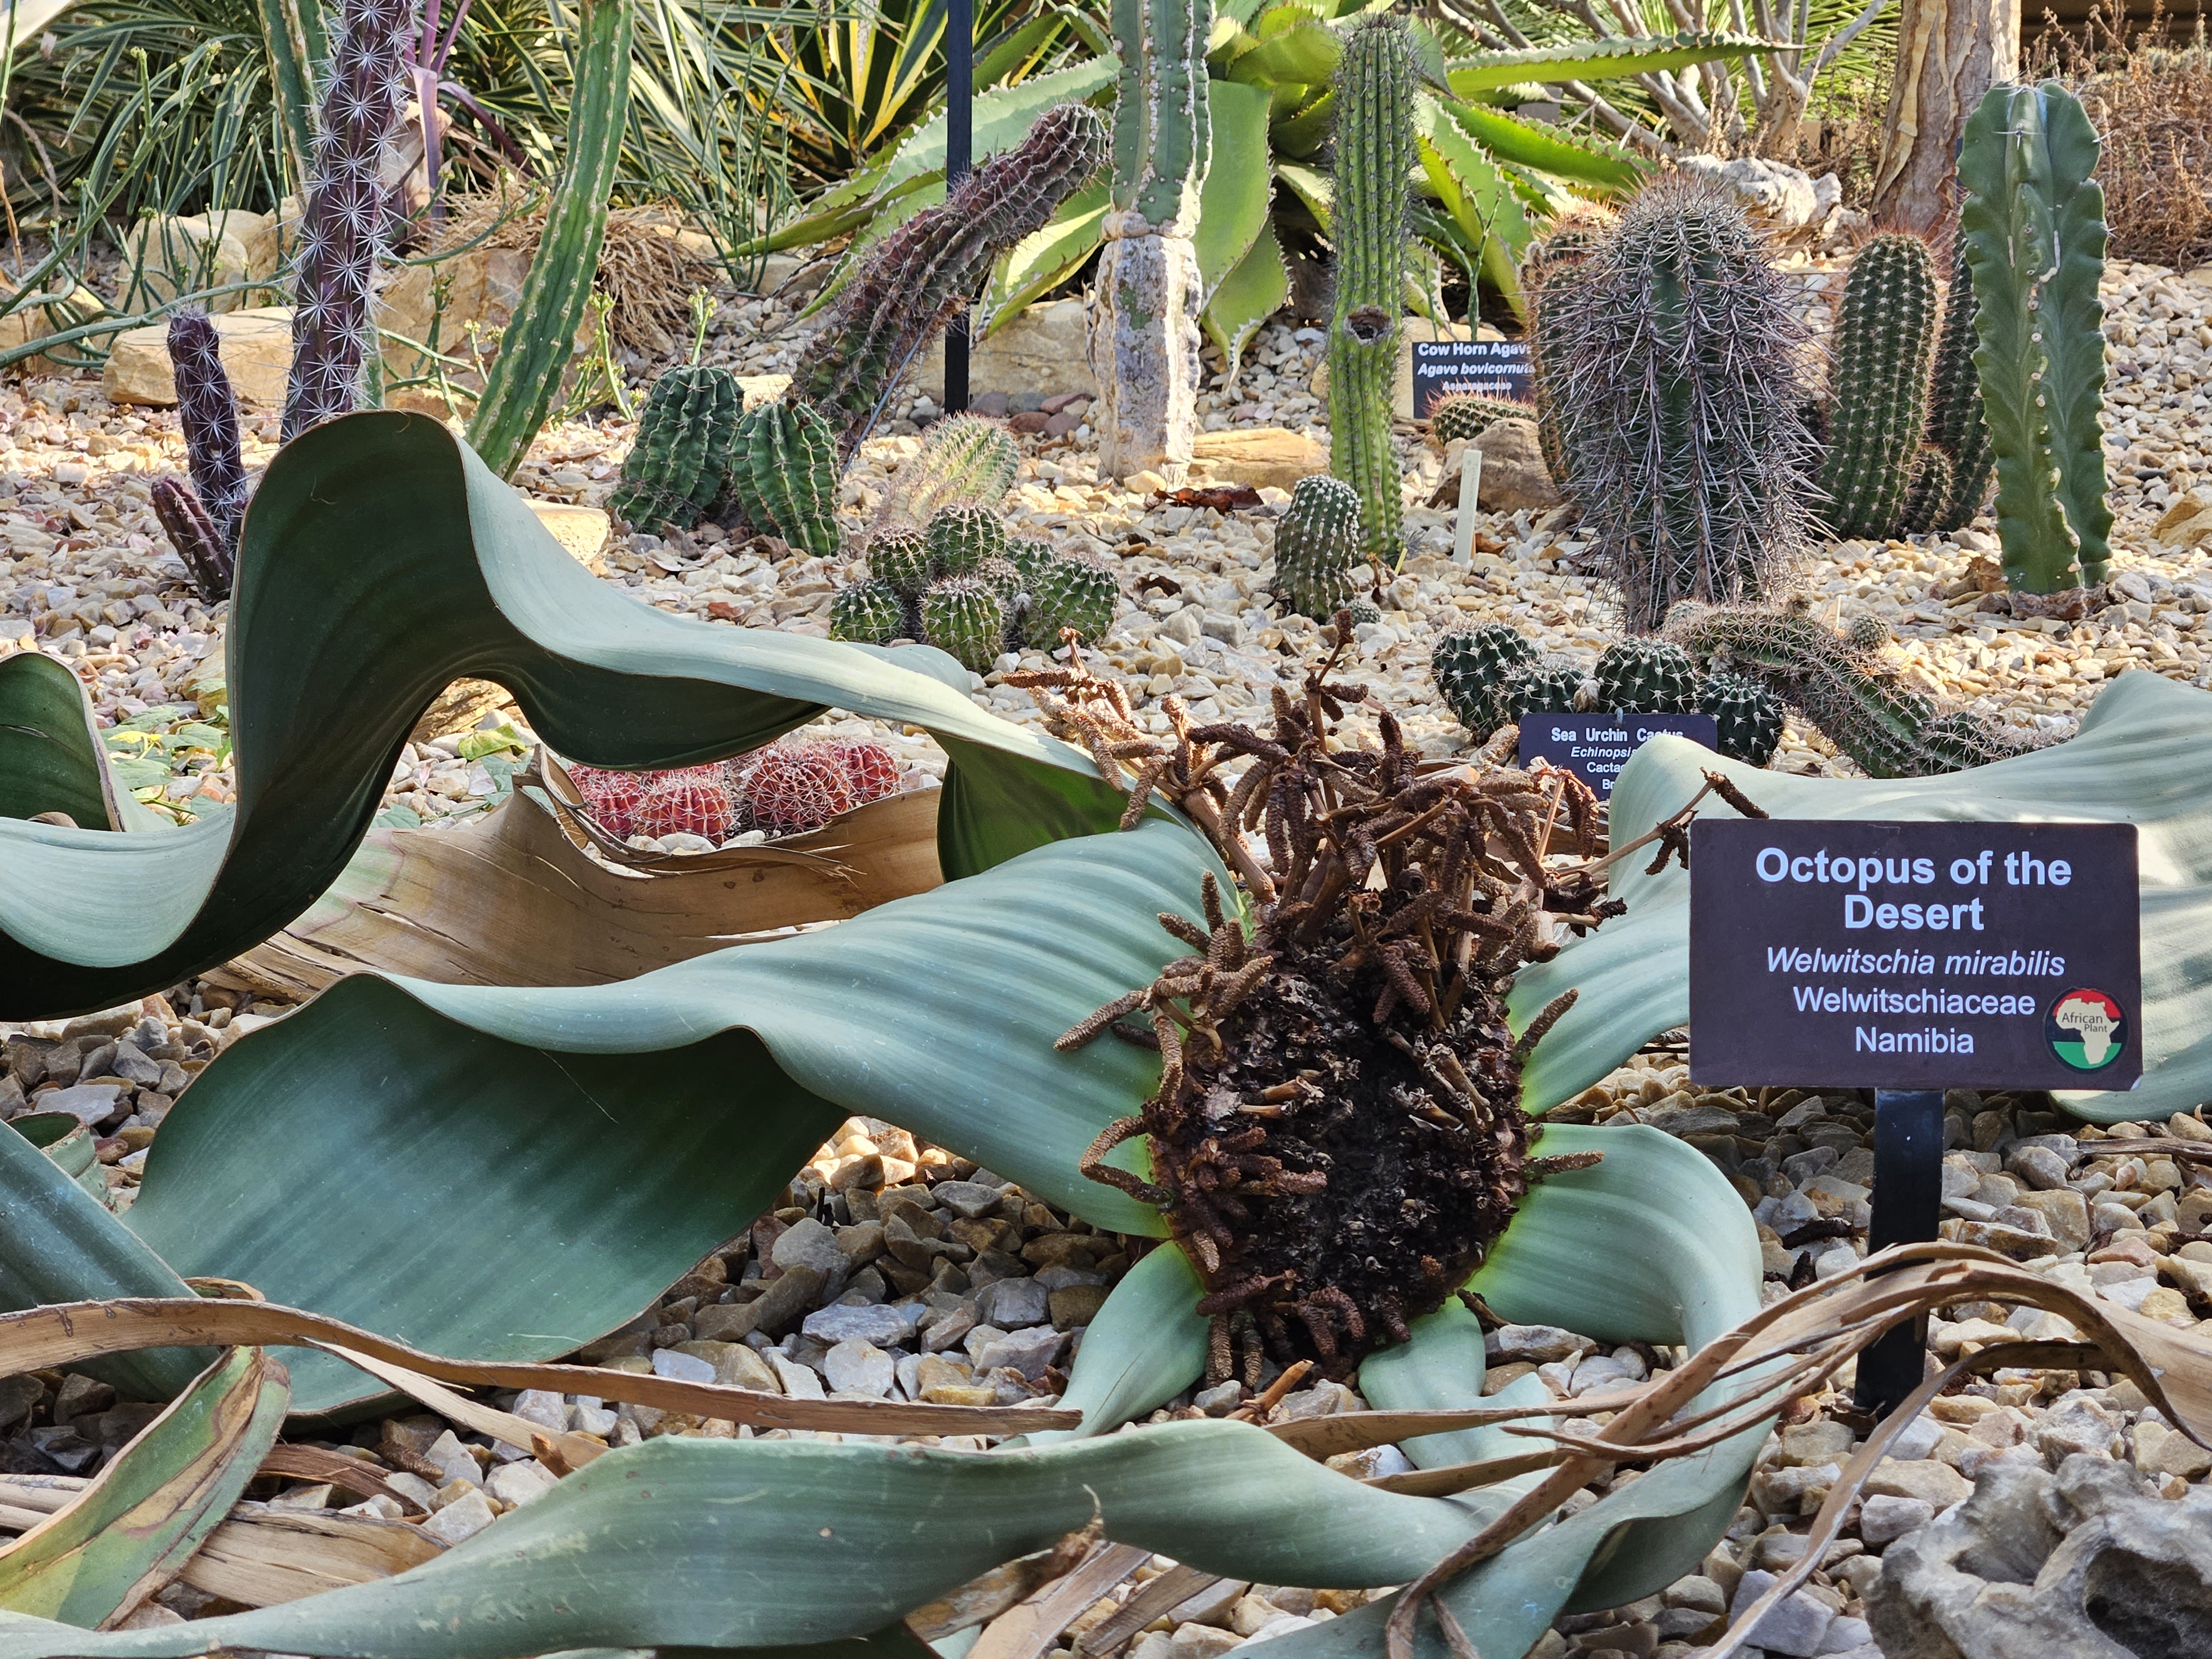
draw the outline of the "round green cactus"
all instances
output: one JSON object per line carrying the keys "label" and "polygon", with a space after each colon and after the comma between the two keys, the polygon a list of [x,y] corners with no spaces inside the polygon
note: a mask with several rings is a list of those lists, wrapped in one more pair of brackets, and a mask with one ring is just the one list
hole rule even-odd
{"label": "round green cactus", "polygon": [[1462,726],[1479,737],[1485,737],[1508,720],[1504,695],[1506,680],[1516,672],[1534,663],[1538,654],[1535,647],[1516,629],[1502,623],[1486,623],[1474,629],[1448,633],[1439,641],[1431,655],[1431,669],[1440,695]]}
{"label": "round green cactus", "polygon": [[1587,676],[1583,667],[1572,659],[1552,654],[1516,672],[1506,683],[1504,702],[1509,716],[1516,721],[1529,714],[1572,712]]}
{"label": "round green cactus", "polygon": [[1705,678],[1699,692],[1698,709],[1716,720],[1717,750],[1723,756],[1758,766],[1765,766],[1779,743],[1784,726],[1784,711],[1779,700],[1760,682],[1742,675],[1722,672]]}
{"label": "round green cactus", "polygon": [[1361,501],[1355,488],[1331,476],[1316,474],[1297,480],[1275,533],[1275,590],[1286,609],[1324,622],[1354,600],[1358,590],[1351,569],[1365,558]]}
{"label": "round green cactus", "polygon": [[1536,412],[1533,406],[1469,392],[1453,392],[1439,398],[1430,407],[1428,434],[1431,442],[1440,449],[1455,441],[1473,440],[1498,421],[1506,419],[1534,419]]}
{"label": "round green cactus", "polygon": [[970,504],[947,507],[933,515],[924,532],[933,579],[972,575],[986,559],[1006,556],[1009,541],[1001,521],[991,511]]}
{"label": "round green cactus", "polygon": [[920,607],[923,640],[928,644],[946,652],[969,671],[980,674],[988,671],[1003,647],[1006,628],[1006,610],[998,595],[986,583],[968,576],[956,576],[937,582],[922,594]]}
{"label": "round green cactus", "polygon": [[1621,641],[1607,647],[1598,657],[1595,671],[1599,706],[1605,710],[1650,714],[1687,713],[1696,707],[1698,678],[1692,659],[1680,647],[1650,639]]}
{"label": "round green cactus", "polygon": [[906,602],[888,582],[870,579],[847,586],[836,594],[831,604],[830,637],[837,640],[878,645],[887,644],[904,633]]}
{"label": "round green cactus", "polygon": [[930,555],[922,534],[913,530],[899,529],[881,532],[867,545],[866,560],[871,577],[886,583],[908,600],[916,599],[930,580]]}
{"label": "round green cactus", "polygon": [[719,368],[678,366],[665,371],[654,382],[640,416],[635,441],[623,468],[623,481],[607,503],[611,514],[637,529],[653,531],[667,523],[689,530],[713,507],[731,482],[738,426],[744,413],[742,392],[731,371]]}
{"label": "round green cactus", "polygon": [[1083,639],[1095,643],[1110,629],[1119,608],[1121,592],[1113,571],[1087,559],[1065,558],[1054,561],[1037,575],[1031,586],[1032,607],[1025,624],[1025,642],[1033,649],[1048,651],[1058,647],[1062,629],[1072,629]]}

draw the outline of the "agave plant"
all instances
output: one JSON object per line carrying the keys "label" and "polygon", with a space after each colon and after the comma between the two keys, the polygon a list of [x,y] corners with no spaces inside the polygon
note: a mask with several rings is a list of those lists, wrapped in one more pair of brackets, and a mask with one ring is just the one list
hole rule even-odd
{"label": "agave plant", "polygon": [[[519,990],[358,975],[224,1052],[169,1114],[129,1212],[114,1218],[33,1152],[0,1156],[0,1292],[21,1301],[190,1297],[185,1275],[243,1280],[283,1305],[504,1363],[555,1357],[616,1326],[761,1210],[847,1114],[890,1117],[1103,1228],[1156,1239],[1088,1328],[1064,1401],[1081,1423],[1019,1449],[966,1454],[856,1444],[664,1439],[605,1456],[483,1537],[389,1579],[188,1627],[105,1634],[30,1619],[0,1620],[0,1654],[199,1651],[209,1642],[295,1652],[438,1656],[621,1644],[773,1647],[859,1636],[902,1646],[901,1615],[989,1566],[1103,1515],[1107,1534],[1218,1571],[1315,1584],[1404,1584],[1525,1504],[1553,1457],[1483,1425],[1414,1436],[1406,1451],[1431,1483],[1396,1491],[1340,1475],[1248,1422],[1185,1422],[1105,1433],[1260,1346],[1319,1361],[1392,1410],[1539,1406],[1533,1378],[1484,1400],[1481,1330],[1461,1287],[1507,1320],[1564,1324],[1605,1340],[1703,1344],[1757,1310],[1759,1251],[1742,1201],[1700,1155],[1656,1131],[1522,1127],[1515,1079],[1543,1021],[1508,1028],[1496,1000],[1510,965],[1601,915],[1588,878],[1532,855],[1529,823],[1565,847],[1583,832],[1516,775],[1425,775],[1397,748],[1331,746],[1333,682],[1259,732],[1199,729],[1140,753],[1108,690],[1061,683],[1060,723],[1106,761],[987,716],[936,677],[936,656],[707,626],[644,607],[584,576],[508,489],[436,422],[379,412],[326,422],[282,453],[248,512],[228,656],[239,770],[237,812],[154,835],[0,821],[0,1006],[39,1014],[115,1003],[258,941],[330,884],[362,836],[397,748],[435,690],[461,669],[509,684],[549,743],[598,765],[667,767],[749,748],[833,705],[928,727],[952,757],[938,821],[945,885],[820,932],[721,951],[616,984]],[[1523,1650],[1564,1606],[1614,1606],[1688,1572],[1734,1513],[1763,1431],[1754,1423],[1512,1543],[1442,1590],[1442,1604],[1486,1652]],[[388,1386],[327,1352],[292,1363],[289,1409],[315,1414],[362,1405]],[[99,799],[96,752],[62,746],[42,785],[0,750],[0,800]],[[1269,809],[1322,772],[1368,802],[1360,832]],[[585,1551],[655,1564],[578,1599],[573,1566]],[[1374,1638],[1382,1605],[1297,1638],[1333,1654]],[[144,1354],[149,1382],[189,1393],[204,1353]],[[1387,1253],[1315,1250],[1322,1211],[1341,1239],[1388,1239]],[[397,544],[369,529],[404,498],[418,533]],[[1249,807],[1274,845],[1264,860],[1235,833]],[[1140,1007],[1157,1047],[1103,1035]],[[1239,799],[1219,769],[1249,755],[1258,780]],[[1394,839],[1386,819],[1419,801],[1430,823]],[[1316,1186],[1337,1158],[1381,1179]],[[1355,1112],[1297,1073],[1330,1066]],[[1370,957],[1347,930],[1355,914],[1382,924]],[[905,1542],[923,1510],[939,1517],[929,1550]]]}
{"label": "agave plant", "polygon": [[[1723,33],[1690,33],[1482,53],[1449,61],[1433,35],[1418,26],[1427,80],[1420,101],[1415,229],[1430,268],[1408,300],[1442,319],[1434,289],[1443,259],[1520,305],[1514,264],[1539,228],[1580,191],[1608,194],[1632,186],[1642,168],[1626,154],[1516,118],[1504,109],[1534,81],[1603,79],[1753,56],[1767,49],[1758,37]],[[1285,254],[1327,236],[1332,206],[1324,149],[1333,126],[1331,82],[1346,30],[1370,8],[1356,0],[1230,0],[1220,5],[1207,59],[1212,149],[1196,236],[1209,336],[1232,358],[1258,324],[1282,305],[1290,290]],[[861,248],[941,196],[945,128],[941,117],[923,126],[883,159],[817,199],[810,214],[759,241],[760,250],[808,246],[850,231]],[[1103,186],[1070,198],[1051,223],[1002,260],[982,302],[988,330],[1004,326],[1033,299],[1078,272],[1098,246],[1108,196]],[[1036,113],[1055,101],[1110,96],[1119,63],[1104,53],[976,98],[974,146],[980,155],[1015,143]]]}

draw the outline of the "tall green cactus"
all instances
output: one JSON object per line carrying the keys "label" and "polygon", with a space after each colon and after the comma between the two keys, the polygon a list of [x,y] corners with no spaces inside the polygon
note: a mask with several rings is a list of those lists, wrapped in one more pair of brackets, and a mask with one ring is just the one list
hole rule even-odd
{"label": "tall green cactus", "polygon": [[1831,401],[1826,413],[1827,447],[1819,477],[1822,516],[1838,537],[1886,538],[1898,531],[1927,417],[1927,386],[1935,340],[1937,307],[1934,263],[1926,244],[1913,235],[1888,233],[1870,240],[1852,259],[1831,349]]}
{"label": "tall green cactus", "polygon": [[1958,165],[1965,197],[1960,225],[1975,295],[1978,344],[1973,356],[1996,464],[1998,524],[2006,577],[2015,591],[2044,595],[2103,580],[2113,518],[2107,504],[2101,416],[2106,365],[2098,287],[2106,243],[2103,193],[2093,177],[2100,143],[2079,101],[2058,82],[1992,88],[1966,125]]}
{"label": "tall green cactus", "polygon": [[1361,504],[1356,491],[1339,479],[1323,475],[1310,475],[1297,480],[1275,532],[1275,588],[1286,609],[1325,622],[1354,602],[1359,592],[1351,570],[1364,558]]}
{"label": "tall green cactus", "polygon": [[772,400],[748,412],[738,425],[730,480],[731,497],[757,529],[772,530],[796,551],[823,557],[836,554],[842,541],[835,515],[839,495],[836,431],[811,405]]}
{"label": "tall green cactus", "polygon": [[1949,459],[1950,474],[1942,499],[1932,508],[1932,518],[1917,528],[1948,532],[1966,526],[1979,511],[1990,490],[1994,459],[1973,355],[1977,347],[1976,307],[1966,237],[1956,234],[1931,380],[1927,439]]}
{"label": "tall green cactus", "polygon": [[1414,143],[1416,62],[1411,39],[1404,21],[1384,14],[1357,24],[1346,39],[1335,82],[1337,125],[1332,229],[1335,256],[1334,308],[1327,349],[1332,473],[1358,493],[1367,554],[1378,562],[1395,564],[1402,554],[1402,494],[1398,459],[1391,441],[1394,386],[1401,323],[1405,252]]}
{"label": "tall green cactus", "polygon": [[545,421],[572,359],[597,272],[610,198],[618,165],[629,101],[632,7],[628,0],[577,0],[577,35],[564,173],[550,195],[548,216],[518,303],[467,428],[466,439],[489,466],[501,477],[510,477]]}
{"label": "tall green cactus", "polygon": [[1194,248],[1200,193],[1210,167],[1212,140],[1206,51],[1213,18],[1212,0],[1112,0],[1111,20],[1121,53],[1113,131],[1111,206],[1102,227],[1103,247],[1095,290],[1099,297],[1088,348],[1102,395],[1090,418],[1100,437],[1100,475],[1125,477],[1136,471],[1188,463],[1194,447],[1202,282]]}

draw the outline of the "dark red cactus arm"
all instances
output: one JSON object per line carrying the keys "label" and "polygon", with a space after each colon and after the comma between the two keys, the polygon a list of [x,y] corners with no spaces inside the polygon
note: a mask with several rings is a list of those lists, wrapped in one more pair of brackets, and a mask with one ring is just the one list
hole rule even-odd
{"label": "dark red cactus arm", "polygon": [[381,150],[403,103],[406,76],[401,62],[401,36],[412,21],[410,0],[344,0],[322,110],[301,233],[293,329],[295,352],[281,431],[286,442],[318,422],[349,412],[356,406],[362,362],[374,343],[370,304],[372,278],[385,239],[387,207],[379,176]]}
{"label": "dark red cactus arm", "polygon": [[152,501],[157,517],[185,564],[196,588],[210,603],[229,597],[234,572],[234,556],[201,501],[188,484],[173,477],[157,479],[152,487]]}
{"label": "dark red cactus arm", "polygon": [[220,358],[218,333],[204,313],[185,313],[171,318],[167,337],[193,489],[226,554],[234,551],[246,498],[237,406],[231,384]]}

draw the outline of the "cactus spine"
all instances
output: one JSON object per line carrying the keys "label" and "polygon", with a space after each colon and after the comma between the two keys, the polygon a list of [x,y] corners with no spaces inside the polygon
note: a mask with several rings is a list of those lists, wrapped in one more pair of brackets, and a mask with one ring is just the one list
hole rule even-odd
{"label": "cactus spine", "polygon": [[1928,438],[1948,459],[1951,471],[1945,494],[1923,528],[1948,532],[1966,526],[1979,511],[1990,491],[1994,460],[1973,356],[1978,343],[1975,298],[1965,236],[1955,237],[1932,374]]}
{"label": "cactus spine", "polygon": [[653,384],[640,416],[633,447],[623,466],[623,482],[608,501],[611,512],[630,526],[650,532],[668,522],[687,530],[714,507],[730,483],[738,428],[744,416],[742,391],[732,372],[719,368],[678,366],[665,370]]}
{"label": "cactus spine", "polygon": [[1365,550],[1375,561],[1395,565],[1402,554],[1402,501],[1400,468],[1390,434],[1398,342],[1402,325],[1405,242],[1414,147],[1415,59],[1405,23],[1387,15],[1370,17],[1355,27],[1345,40],[1335,83],[1337,124],[1332,234],[1335,252],[1334,307],[1327,349],[1332,474],[1352,486],[1360,500]]}
{"label": "cactus spine", "polygon": [[1530,319],[1526,336],[1529,348],[1532,397],[1535,404],[1540,448],[1548,472],[1563,494],[1570,493],[1571,471],[1561,440],[1559,393],[1547,377],[1547,362],[1562,349],[1558,304],[1578,269],[1611,234],[1615,221],[1608,210],[1585,204],[1564,217],[1553,233],[1531,247],[1518,272]]}
{"label": "cactus spine", "polygon": [[1340,480],[1322,474],[1299,478],[1277,527],[1274,545],[1276,590],[1287,609],[1324,622],[1352,602],[1358,592],[1351,571],[1364,556],[1361,504],[1356,491]]}
{"label": "cactus spine", "polygon": [[878,524],[923,523],[939,508],[958,504],[996,507],[1011,487],[1018,470],[1018,452],[1011,431],[1001,422],[979,416],[962,414],[936,422],[923,434],[917,454],[902,466],[878,516]]}
{"label": "cactus spine", "polygon": [[563,176],[550,196],[548,216],[520,296],[466,431],[468,441],[496,474],[510,477],[549,415],[574,351],[597,274],[611,193],[617,169],[629,102],[632,7],[628,0],[580,0]]}
{"label": "cactus spine", "polygon": [[1504,688],[1504,702],[1508,715],[1516,721],[1533,714],[1565,713],[1575,710],[1585,677],[1581,667],[1572,659],[1552,654],[1512,673]]}
{"label": "cactus spine", "polygon": [[1780,702],[1763,684],[1749,676],[1724,672],[1705,677],[1701,684],[1697,708],[1716,720],[1717,751],[1726,757],[1763,768],[1770,761],[1784,730],[1785,716]]}
{"label": "cactus spine", "polygon": [[818,556],[835,555],[842,542],[836,515],[838,495],[836,435],[827,421],[808,404],[771,401],[747,413],[738,425],[729,483],[733,501],[757,528],[771,529],[795,550]]}
{"label": "cactus spine", "polygon": [[1978,345],[1973,355],[1998,478],[1997,515],[2005,574],[2014,591],[2045,595],[2104,580],[2112,516],[2106,504],[2101,413],[2106,368],[2098,288],[2106,240],[2102,191],[2092,176],[2101,145],[2077,99],[2057,82],[1992,87],[1966,126],[1957,167],[1965,194],[1960,229],[1972,276]]}
{"label": "cactus spine", "polygon": [[280,431],[286,443],[319,422],[349,412],[356,406],[362,369],[375,337],[370,311],[372,279],[385,244],[387,208],[380,178],[380,155],[405,94],[398,41],[410,21],[410,0],[344,0],[323,99],[301,224],[293,323],[294,353]]}
{"label": "cactus spine", "polygon": [[931,580],[929,551],[921,532],[904,528],[881,532],[867,545],[866,558],[871,578],[885,582],[909,602],[915,601]]}
{"label": "cactus spine", "polygon": [[1826,417],[1827,447],[1818,484],[1826,499],[1820,512],[1831,528],[1841,537],[1887,538],[1899,528],[1927,418],[1927,386],[1936,327],[1936,295],[1933,260],[1925,244],[1915,236],[1893,233],[1871,239],[1851,260],[1832,348],[1831,398]]}
{"label": "cactus spine", "polygon": [[1553,387],[1573,495],[1632,633],[1655,631],[1679,599],[1735,602],[1766,592],[1791,565],[1805,538],[1812,444],[1803,420],[1805,334],[1741,210],[1711,184],[1674,177],[1645,186],[1571,284],[1547,289],[1540,313],[1557,340],[1544,348],[1546,385]]}
{"label": "cactus spine", "polygon": [[973,297],[997,256],[1044,225],[1066,196],[1086,183],[1103,164],[1108,143],[1105,119],[1085,106],[1070,103],[1046,112],[1017,147],[985,162],[963,179],[942,205],[918,214],[883,241],[860,265],[796,366],[787,400],[811,403],[837,432],[841,460],[848,462],[879,405],[916,354]]}
{"label": "cactus spine", "polygon": [[1179,468],[1191,459],[1196,432],[1195,398],[1200,374],[1199,315],[1204,290],[1194,245],[1200,194],[1210,167],[1212,139],[1206,53],[1213,19],[1212,0],[1112,0],[1111,21],[1121,51],[1121,72],[1113,125],[1111,204],[1105,218],[1087,352],[1102,394],[1090,417],[1100,437],[1099,476],[1121,478],[1146,469]]}
{"label": "cactus spine", "polygon": [[1003,525],[993,513],[976,506],[949,507],[933,516],[924,532],[932,579],[971,576],[986,560],[1006,557],[1009,544]]}

